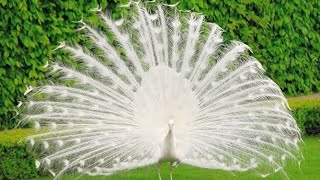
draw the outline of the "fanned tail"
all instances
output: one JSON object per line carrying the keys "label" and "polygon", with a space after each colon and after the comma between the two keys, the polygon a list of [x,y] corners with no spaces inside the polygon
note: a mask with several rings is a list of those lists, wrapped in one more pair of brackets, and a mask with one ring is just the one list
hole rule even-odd
{"label": "fanned tail", "polygon": [[[25,119],[34,121],[36,129],[42,127],[41,133],[29,137],[30,143],[39,154],[38,166],[49,171],[60,178],[65,172],[78,172],[93,175],[110,175],[117,172],[153,164],[159,161],[161,145],[167,131],[169,119],[174,119],[178,155],[180,162],[206,168],[242,171],[252,169],[262,177],[280,171],[286,176],[284,169],[286,159],[300,160],[300,152],[298,144],[301,140],[300,132],[288,108],[287,101],[279,88],[272,80],[265,76],[262,65],[250,55],[251,49],[243,43],[236,41],[224,44],[222,36],[223,31],[218,25],[206,22],[203,15],[187,12],[180,12],[175,8],[159,5],[151,10],[139,3],[129,3],[128,6],[134,4],[134,10],[130,10],[130,16],[126,19],[112,20],[107,14],[100,14],[107,32],[99,31],[84,22],[81,30],[85,32],[90,42],[94,47],[90,49],[77,45],[62,44],[58,46],[71,54],[79,66],[71,67],[58,63],[51,65],[54,74],[58,74],[61,78],[62,84],[57,81],[53,84],[36,88],[30,99],[28,110]],[[112,36],[114,41],[109,41],[108,36]]]}

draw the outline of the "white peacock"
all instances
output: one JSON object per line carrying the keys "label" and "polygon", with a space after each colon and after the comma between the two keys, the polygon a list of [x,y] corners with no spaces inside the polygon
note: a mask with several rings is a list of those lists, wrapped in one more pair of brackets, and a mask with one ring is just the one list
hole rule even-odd
{"label": "white peacock", "polygon": [[[180,12],[174,7],[159,5],[152,9],[147,9],[142,3],[135,3],[126,19],[114,20],[102,12],[101,18],[107,28],[106,32],[101,32],[84,23],[82,29],[94,44],[94,48],[103,54],[99,56],[80,46],[69,46],[63,43],[59,46],[73,55],[75,60],[86,68],[76,68],[57,63],[50,66],[53,71],[59,72],[64,82],[72,79],[72,85],[66,85],[57,82],[52,85],[38,87],[31,97],[26,120],[34,120],[36,129],[42,127],[51,130],[29,137],[29,141],[41,158],[36,162],[37,166],[49,170],[57,179],[67,172],[77,172],[92,175],[109,175],[125,170],[166,162],[170,162],[170,176],[172,180],[172,168],[182,163],[198,167],[231,171],[246,171],[251,169],[262,177],[279,171],[287,177],[284,167],[286,159],[293,159],[299,162],[301,156],[298,144],[301,140],[299,129],[288,108],[287,101],[277,84],[264,75],[263,67],[256,59],[249,55],[251,49],[241,42],[233,41],[227,44],[223,42],[222,29],[215,24],[206,22],[203,15],[190,12]],[[105,33],[112,34],[116,41],[111,43]],[[40,99],[35,97],[40,94],[46,94]],[[160,168],[158,168],[159,179],[161,179]]]}

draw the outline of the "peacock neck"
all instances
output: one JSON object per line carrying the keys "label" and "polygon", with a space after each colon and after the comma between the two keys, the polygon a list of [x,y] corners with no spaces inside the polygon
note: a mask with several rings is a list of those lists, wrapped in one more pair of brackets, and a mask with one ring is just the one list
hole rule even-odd
{"label": "peacock neck", "polygon": [[166,140],[172,141],[173,143],[174,139],[174,134],[173,129],[169,129],[166,137]]}
{"label": "peacock neck", "polygon": [[175,149],[175,142],[173,129],[169,129],[165,139],[165,142],[168,149],[173,150]]}

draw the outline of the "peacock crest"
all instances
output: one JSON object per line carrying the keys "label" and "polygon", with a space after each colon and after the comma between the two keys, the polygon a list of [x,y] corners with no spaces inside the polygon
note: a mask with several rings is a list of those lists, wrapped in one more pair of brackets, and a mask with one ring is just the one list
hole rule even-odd
{"label": "peacock crest", "polygon": [[[57,82],[36,88],[31,95],[26,120],[34,122],[36,128],[43,127],[40,134],[28,137],[33,149],[39,152],[41,158],[36,163],[38,167],[48,170],[58,178],[66,172],[77,172],[92,175],[110,175],[120,171],[156,164],[167,155],[176,162],[204,168],[240,171],[250,170],[263,177],[279,171],[287,177],[283,168],[287,159],[293,159],[299,162],[301,156],[298,144],[301,140],[299,129],[289,110],[287,101],[277,84],[264,75],[263,67],[251,54],[250,48],[242,42],[234,41],[225,44],[222,37],[223,30],[216,24],[206,22],[203,15],[190,12],[179,12],[176,7],[158,5],[148,10],[142,3],[133,3],[128,17],[124,19],[114,20],[104,13],[100,14],[101,20],[108,31],[103,32],[81,21],[83,25],[81,29],[93,45],[94,52],[80,45],[70,45],[63,43],[56,49],[63,49],[70,53],[82,68],[73,67],[58,63],[49,65],[53,72],[59,73],[61,83]],[[115,39],[112,43],[106,36],[112,35]],[[172,138],[168,133],[172,131]]]}

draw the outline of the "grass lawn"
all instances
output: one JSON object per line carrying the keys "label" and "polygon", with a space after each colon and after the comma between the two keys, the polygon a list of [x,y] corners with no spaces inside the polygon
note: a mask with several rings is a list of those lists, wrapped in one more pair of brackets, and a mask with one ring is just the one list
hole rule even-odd
{"label": "grass lawn", "polygon": [[[301,171],[298,166],[289,163],[285,169],[289,177],[294,180],[299,179],[306,179],[311,180],[320,179],[320,137],[303,137],[305,145],[301,145],[301,146],[305,160],[301,164]],[[197,180],[228,179],[241,179],[245,180],[252,179],[261,179],[260,177],[256,176],[250,171],[242,173],[236,172],[225,172],[221,170],[216,170],[202,169],[185,165],[182,165],[173,171],[173,179],[176,180],[193,179]],[[157,178],[157,172],[155,167],[149,166],[151,167],[147,167],[125,172],[111,176],[106,177],[102,176],[97,176],[93,177],[84,175],[79,178],[81,180],[151,180],[149,179],[156,180]],[[162,180],[169,180],[168,165],[162,165]],[[268,176],[266,179],[272,179],[276,180],[280,179],[284,179],[284,176],[279,173]],[[73,175],[65,175],[62,179],[76,179],[80,174],[75,174]],[[42,180],[52,179],[52,177],[45,178],[38,178]]]}
{"label": "grass lawn", "polygon": [[320,109],[320,94],[314,94],[312,95],[301,96],[295,97],[290,97],[289,96],[288,101],[290,108],[295,109],[299,108],[314,107],[319,107]]}
{"label": "grass lawn", "polygon": [[36,133],[36,131],[35,130],[30,128],[26,129],[20,129],[20,128],[18,129],[8,130],[4,131],[0,131],[0,144],[11,144],[18,143],[24,140],[28,136]]}

